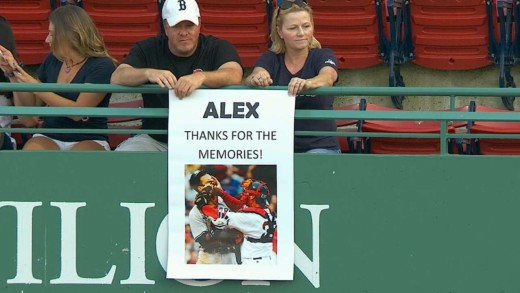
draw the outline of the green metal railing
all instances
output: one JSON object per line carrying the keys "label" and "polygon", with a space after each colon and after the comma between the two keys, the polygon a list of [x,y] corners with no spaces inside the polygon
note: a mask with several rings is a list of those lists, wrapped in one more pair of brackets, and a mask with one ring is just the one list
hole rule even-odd
{"label": "green metal railing", "polygon": [[[455,134],[446,132],[448,124],[454,121],[520,121],[520,114],[516,112],[506,112],[494,113],[446,111],[441,112],[427,111],[381,111],[315,110],[297,110],[295,114],[296,119],[344,119],[435,121],[440,121],[440,133],[383,133],[373,132],[367,133],[338,131],[334,132],[318,131],[296,131],[296,135],[324,135],[358,137],[439,138],[441,143],[440,155],[448,154],[448,139],[453,138],[469,139],[474,138],[499,138],[520,139],[520,134]],[[455,99],[460,96],[483,97],[520,96],[520,89],[512,88],[444,88],[422,87],[325,87],[316,90],[306,91],[307,94],[317,94],[341,96],[392,96],[396,95],[409,96],[433,96],[448,97],[450,101],[450,109],[454,109]],[[86,116],[163,118],[168,116],[168,110],[161,108],[150,109],[140,108],[136,109],[124,108],[84,108],[62,107],[0,107],[0,115],[33,116]],[[162,88],[157,85],[147,85],[132,87],[107,84],[34,84],[0,83],[0,92],[12,91],[53,92],[101,92],[124,93],[167,93],[168,89]],[[57,133],[130,133],[135,134],[139,133],[162,134],[168,132],[164,130],[119,129],[63,129],[17,128],[14,132],[23,133]],[[287,90],[285,86],[273,86],[261,90]],[[232,86],[224,88],[239,90],[252,88],[241,86]],[[13,132],[13,129],[0,129],[0,132]]]}

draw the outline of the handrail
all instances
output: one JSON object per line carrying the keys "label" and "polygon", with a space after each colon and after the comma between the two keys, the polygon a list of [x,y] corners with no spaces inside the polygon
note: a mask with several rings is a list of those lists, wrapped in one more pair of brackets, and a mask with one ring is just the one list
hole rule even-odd
{"label": "handrail", "polygon": [[[447,139],[452,138],[499,138],[520,139],[520,134],[453,134],[446,131],[447,125],[453,121],[520,121],[520,112],[469,112],[447,111],[366,111],[332,110],[296,110],[295,119],[344,119],[367,120],[400,120],[423,121],[439,121],[441,126],[441,133],[408,133],[348,132],[339,130],[335,132],[317,131],[296,131],[295,135],[321,135],[363,137],[392,137],[439,138],[441,142],[441,154],[447,154]],[[390,96],[395,95],[414,96],[444,96],[449,97],[451,102],[456,96],[499,97],[506,95],[520,96],[520,88],[449,88],[427,87],[323,87],[318,89],[305,91],[306,94],[346,96]],[[162,118],[168,117],[168,110],[163,108],[108,108],[42,107],[19,107],[5,106],[0,108],[0,115],[35,116],[66,116],[133,117]],[[132,87],[108,84],[60,84],[54,83],[38,84],[0,83],[0,92],[13,91],[52,92],[101,92],[124,93],[167,93],[169,89],[154,85],[145,85]],[[32,133],[38,132],[45,133],[108,133],[135,134],[139,133],[164,134],[167,130],[115,129],[62,129],[19,128],[15,129],[0,129],[0,133],[5,132]],[[252,88],[244,86],[229,86],[222,89],[244,90]],[[261,90],[287,90],[287,86],[272,86]]]}
{"label": "handrail", "polygon": [[[364,96],[380,96],[401,95],[412,96],[416,95],[423,96],[461,96],[492,97],[499,97],[505,95],[511,95],[520,96],[520,88],[502,88],[448,87],[323,87],[318,89],[304,91],[303,93],[308,94],[347,96],[359,95]],[[75,92],[79,91],[86,92],[138,93],[167,93],[169,89],[154,85],[143,85],[134,87],[108,84],[81,84],[41,83],[35,84],[13,83],[6,83],[0,82],[0,92],[11,91],[20,91],[43,92],[49,91],[58,92]],[[235,90],[252,89],[251,87],[243,86],[228,86],[221,89],[231,89]],[[269,86],[261,90],[286,90],[287,86]]]}
{"label": "handrail", "polygon": [[[297,110],[295,117],[302,119],[356,119],[379,120],[400,120],[425,121],[520,121],[520,112],[472,112],[438,111],[401,111],[397,112],[389,111],[361,111],[339,110]],[[0,115],[35,116],[39,115],[48,116],[68,116],[115,117],[135,117],[158,118],[164,118],[168,117],[168,109],[162,108],[102,108],[84,107],[80,108],[72,107],[24,107],[0,106]]]}

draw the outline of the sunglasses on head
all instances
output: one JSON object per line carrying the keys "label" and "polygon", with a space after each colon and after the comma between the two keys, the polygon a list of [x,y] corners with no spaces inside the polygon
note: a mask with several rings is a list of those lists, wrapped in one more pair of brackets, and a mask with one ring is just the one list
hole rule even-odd
{"label": "sunglasses on head", "polygon": [[294,5],[295,5],[302,8],[307,6],[307,2],[303,0],[297,0],[293,1],[281,0],[282,1],[278,1],[278,6],[281,10],[285,10],[290,8]]}

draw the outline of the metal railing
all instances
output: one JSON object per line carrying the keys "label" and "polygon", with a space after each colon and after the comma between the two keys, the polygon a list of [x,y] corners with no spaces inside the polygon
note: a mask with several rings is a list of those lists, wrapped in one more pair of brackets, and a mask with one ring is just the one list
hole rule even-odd
{"label": "metal railing", "polygon": [[[478,134],[448,133],[448,124],[454,121],[520,121],[520,112],[497,112],[421,111],[376,111],[322,110],[296,110],[295,119],[341,119],[364,120],[400,120],[423,121],[440,121],[440,133],[406,133],[352,132],[338,131],[334,132],[320,131],[295,131],[296,135],[324,135],[358,137],[439,138],[441,147],[440,154],[448,154],[448,139],[455,138],[469,139],[476,138],[497,138],[520,139],[520,134]],[[433,96],[448,97],[450,101],[450,109],[454,109],[455,99],[462,96],[483,97],[520,96],[520,89],[512,88],[457,88],[411,87],[324,87],[319,89],[304,92],[308,94],[316,94],[342,96],[393,96],[397,95],[410,96]],[[163,108],[85,108],[63,107],[19,107],[7,106],[0,108],[0,115],[33,116],[84,116],[168,118],[168,110]],[[147,85],[132,87],[107,84],[34,84],[0,83],[0,92],[13,91],[50,92],[101,92],[124,93],[167,93],[168,89],[162,88],[157,85]],[[35,133],[108,133],[135,134],[139,133],[164,134],[167,130],[123,129],[72,129],[12,128],[0,130],[0,132]],[[286,86],[273,86],[260,90],[287,90]],[[241,86],[232,86],[224,88],[239,90],[252,88]]]}

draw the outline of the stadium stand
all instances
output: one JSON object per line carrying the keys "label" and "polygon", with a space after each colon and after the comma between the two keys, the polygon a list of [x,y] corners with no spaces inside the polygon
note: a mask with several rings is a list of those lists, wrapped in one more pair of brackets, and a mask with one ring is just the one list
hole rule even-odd
{"label": "stadium stand", "polygon": [[158,35],[161,31],[160,13],[158,8],[158,4],[156,0],[112,0],[108,1],[102,0],[89,0],[83,2],[83,8],[88,12],[95,22],[102,35],[111,55],[120,61],[127,55],[129,50],[134,43],[141,40]]}
{"label": "stadium stand", "polygon": [[364,68],[376,65],[382,62],[379,55],[378,40],[378,25],[374,5],[374,0],[342,1],[331,1],[309,0],[308,2],[314,10],[315,32],[316,37],[324,47],[330,48],[335,51],[338,61],[338,68],[347,68],[351,69],[360,68]]}
{"label": "stadium stand", "polygon": [[51,11],[51,2],[48,0],[2,0],[0,3],[0,14],[6,18],[10,22],[16,41],[17,49],[21,63],[28,65],[40,64],[45,57],[49,52],[49,47],[45,42],[48,32],[48,16]]}
{"label": "stadium stand", "polygon": [[428,68],[448,70],[463,70],[481,68],[492,64],[488,54],[488,37],[486,7],[486,0],[466,0],[462,1],[444,0],[433,1],[427,0],[413,0],[411,4],[412,32],[415,44],[415,58],[414,63]]}
{"label": "stadium stand", "polygon": [[227,40],[234,44],[240,56],[243,66],[248,67],[253,67],[258,57],[268,49],[269,37],[268,4],[262,0],[244,0],[240,1],[228,0],[198,0],[202,20],[201,29],[201,33],[209,35],[213,35]]}

